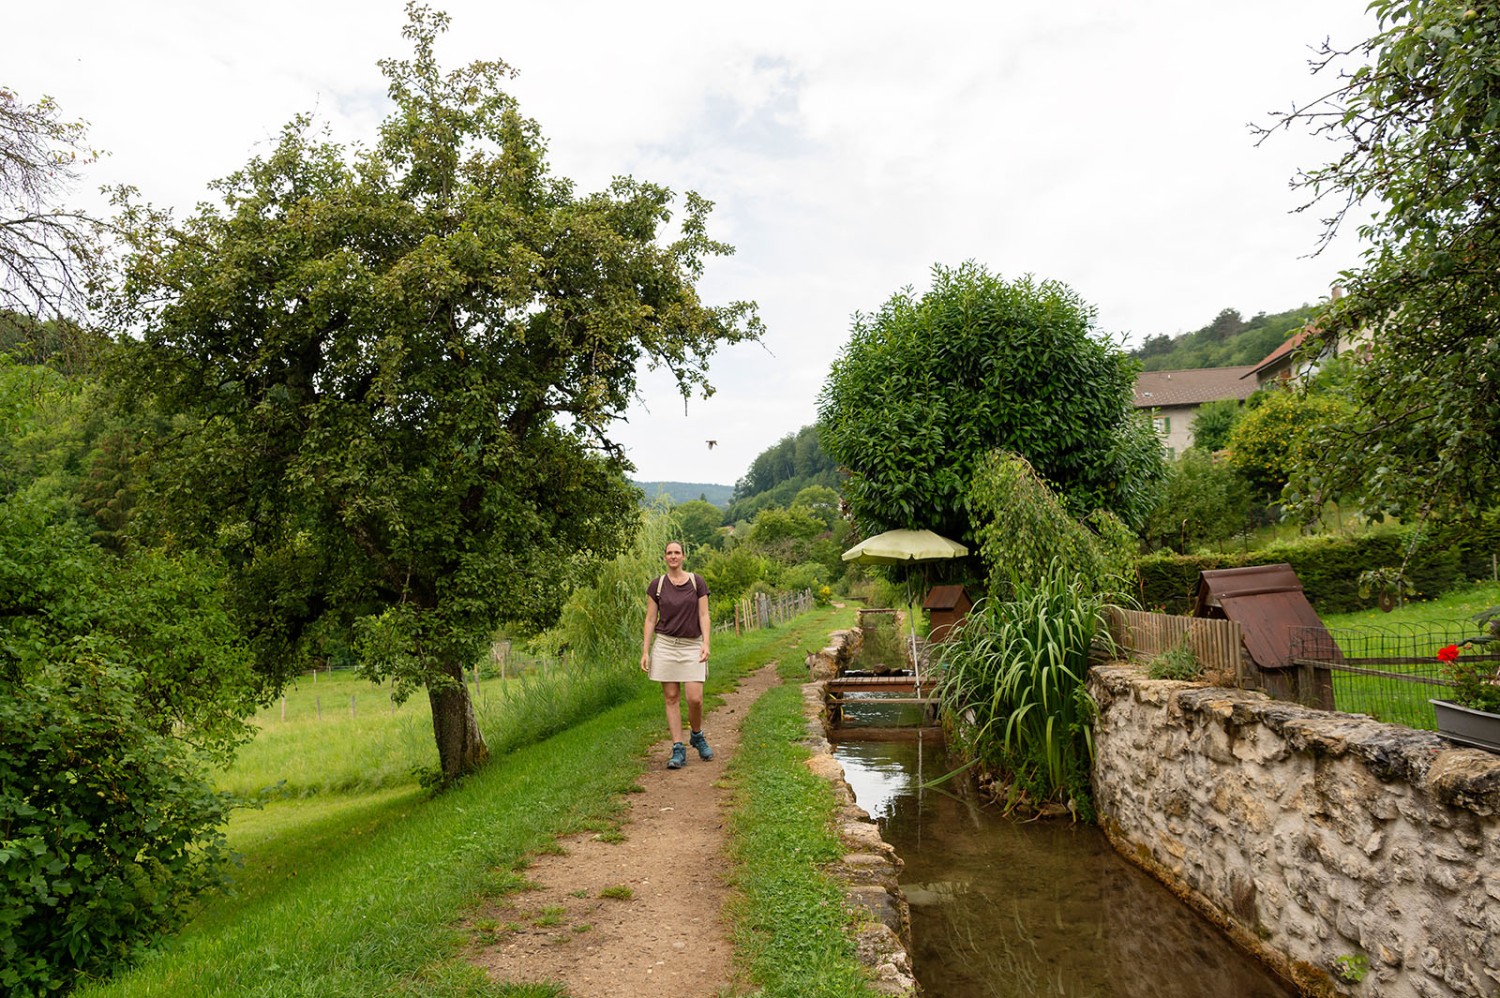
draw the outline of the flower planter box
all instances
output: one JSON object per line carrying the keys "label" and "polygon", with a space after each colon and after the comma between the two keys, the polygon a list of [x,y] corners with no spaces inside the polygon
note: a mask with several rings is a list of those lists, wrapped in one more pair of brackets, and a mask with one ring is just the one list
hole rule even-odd
{"label": "flower planter box", "polygon": [[1500,715],[1461,706],[1452,702],[1433,698],[1431,702],[1435,710],[1439,733],[1452,741],[1467,745],[1486,749],[1493,752],[1500,752]]}

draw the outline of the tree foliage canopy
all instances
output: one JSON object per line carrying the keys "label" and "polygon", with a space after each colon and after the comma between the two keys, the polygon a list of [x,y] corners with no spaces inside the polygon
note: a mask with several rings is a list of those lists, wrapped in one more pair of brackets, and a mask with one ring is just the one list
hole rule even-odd
{"label": "tree foliage canopy", "polygon": [[1346,292],[1319,322],[1323,339],[1367,331],[1372,341],[1369,359],[1353,377],[1354,419],[1327,432],[1318,457],[1294,476],[1293,497],[1315,505],[1327,500],[1359,496],[1370,513],[1395,513],[1412,519],[1429,512],[1469,517],[1493,501],[1500,462],[1500,343],[1495,321],[1500,312],[1500,107],[1500,3],[1447,0],[1373,0],[1380,31],[1351,50],[1324,47],[1320,70],[1358,61],[1326,98],[1282,116],[1275,127],[1302,125],[1341,143],[1344,151],[1334,162],[1307,171],[1296,181],[1312,193],[1312,205],[1329,208],[1325,235],[1330,238],[1356,206],[1376,206],[1372,218],[1357,231],[1368,244],[1359,267],[1344,275]]}
{"label": "tree foliage canopy", "polygon": [[305,117],[288,124],[271,153],[214,185],[222,204],[205,204],[181,225],[133,204],[124,219],[132,250],[120,299],[122,387],[177,415],[181,431],[156,456],[157,503],[177,534],[222,550],[234,570],[236,598],[261,669],[281,677],[358,632],[371,674],[429,688],[445,776],[482,762],[484,748],[459,677],[503,620],[543,623],[555,615],[582,559],[613,557],[636,526],[635,493],[623,477],[628,466],[608,434],[634,395],[638,364],[665,365],[685,392],[707,390],[706,363],[717,346],[759,334],[753,304],[708,307],[694,289],[707,258],[731,251],[706,235],[710,203],[689,193],[678,238],[663,242],[674,196],[664,187],[624,178],[587,197],[548,173],[540,131],[501,87],[510,70],[496,61],[440,72],[432,49],[448,18],[408,5],[414,58],[381,62],[395,107],[372,148],[351,150],[320,139]]}
{"label": "tree foliage canopy", "polygon": [[1162,451],[1146,419],[1131,408],[1135,365],[1094,330],[1094,310],[1062,283],[1025,278],[1009,283],[971,262],[956,269],[934,268],[932,288],[919,298],[908,289],[894,296],[874,315],[856,315],[850,340],[837,359],[819,398],[823,447],[849,474],[842,491],[860,529],[869,534],[891,528],[927,528],[956,539],[973,539],[965,497],[980,456],[1000,447],[1024,456],[1076,516],[1104,508],[1136,526],[1147,516],[1162,469]]}

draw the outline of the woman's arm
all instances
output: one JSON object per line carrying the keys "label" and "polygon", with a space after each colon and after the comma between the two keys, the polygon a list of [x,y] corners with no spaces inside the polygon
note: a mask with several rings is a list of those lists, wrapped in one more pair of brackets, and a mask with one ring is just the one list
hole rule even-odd
{"label": "woman's arm", "polygon": [[700,654],[700,661],[706,662],[709,657],[711,628],[708,596],[704,595],[698,598],[698,617],[702,643]]}
{"label": "woman's arm", "polygon": [[643,636],[643,644],[640,665],[642,671],[649,671],[650,663],[650,645],[658,617],[658,608],[656,602],[648,596]]}

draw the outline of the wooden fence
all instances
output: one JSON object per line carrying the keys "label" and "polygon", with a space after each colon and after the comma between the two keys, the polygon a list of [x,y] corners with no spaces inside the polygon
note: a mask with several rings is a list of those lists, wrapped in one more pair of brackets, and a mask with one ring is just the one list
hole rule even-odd
{"label": "wooden fence", "polygon": [[811,588],[796,592],[773,595],[760,593],[745,597],[735,603],[733,615],[724,615],[730,619],[721,619],[714,627],[714,631],[723,632],[732,629],[737,634],[747,631],[780,625],[813,608],[816,602]]}
{"label": "wooden fence", "polygon": [[1133,658],[1150,658],[1186,644],[1206,671],[1239,677],[1241,673],[1242,632],[1237,621],[1171,615],[1123,609],[1111,606],[1107,608],[1111,634],[1117,644]]}

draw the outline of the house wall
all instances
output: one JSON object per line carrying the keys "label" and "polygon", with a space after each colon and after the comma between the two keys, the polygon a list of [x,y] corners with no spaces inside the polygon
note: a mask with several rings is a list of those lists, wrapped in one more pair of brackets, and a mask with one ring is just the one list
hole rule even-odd
{"label": "house wall", "polygon": [[1120,852],[1145,867],[1206,916],[1311,994],[1493,997],[1500,992],[1500,755],[1455,747],[1437,735],[1267,699],[1257,693],[1148,679],[1136,666],[1117,664],[1091,669],[1089,687],[1101,707],[1096,728],[1095,795],[1101,824]]}
{"label": "house wall", "polygon": [[1153,408],[1149,412],[1154,420],[1167,419],[1167,433],[1158,432],[1164,447],[1171,449],[1172,456],[1178,456],[1192,444],[1191,427],[1197,413],[1198,405]]}

